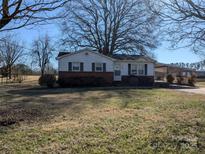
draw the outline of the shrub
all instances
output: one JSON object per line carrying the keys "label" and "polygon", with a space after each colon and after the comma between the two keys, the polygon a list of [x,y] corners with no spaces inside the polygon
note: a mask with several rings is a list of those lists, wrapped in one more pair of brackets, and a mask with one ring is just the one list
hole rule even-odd
{"label": "shrub", "polygon": [[167,82],[171,84],[172,84],[175,79],[173,76],[174,75],[169,74],[168,76],[167,74]]}
{"label": "shrub", "polygon": [[66,85],[65,80],[63,78],[59,78],[57,82],[61,87],[65,87]]}
{"label": "shrub", "polygon": [[196,75],[194,74],[192,74],[191,77],[188,78],[188,84],[192,86],[195,86],[196,80]]}
{"label": "shrub", "polygon": [[55,84],[56,83],[56,79],[55,75],[51,74],[46,74],[42,76],[39,78],[39,85],[43,86],[47,86],[48,88],[52,88]]}
{"label": "shrub", "polygon": [[184,80],[184,77],[180,76],[178,76],[177,79],[177,83],[179,84],[183,84]]}
{"label": "shrub", "polygon": [[147,77],[140,76],[139,78],[138,76],[139,82],[138,86],[153,86],[154,84],[154,77],[149,76]]}
{"label": "shrub", "polygon": [[154,77],[148,76],[144,77],[146,76],[123,76],[122,79],[122,85],[127,86],[141,86],[145,87],[143,86],[147,86],[149,87],[154,85]]}
{"label": "shrub", "polygon": [[124,86],[137,86],[139,82],[138,78],[135,76],[123,76],[122,78],[122,82]]}
{"label": "shrub", "polygon": [[139,79],[135,76],[130,76],[128,79],[128,85],[131,86],[138,86],[139,83]]}

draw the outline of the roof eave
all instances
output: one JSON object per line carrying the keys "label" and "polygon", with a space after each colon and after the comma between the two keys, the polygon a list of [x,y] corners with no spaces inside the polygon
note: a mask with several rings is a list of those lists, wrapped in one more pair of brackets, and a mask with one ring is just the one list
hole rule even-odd
{"label": "roof eave", "polygon": [[117,60],[115,59],[113,59],[113,58],[102,54],[97,52],[94,52],[90,50],[80,50],[79,52],[75,52],[68,54],[63,55],[55,58],[57,59],[55,60],[59,60],[65,57],[69,56],[83,52],[88,52],[102,56],[109,59],[113,61]]}

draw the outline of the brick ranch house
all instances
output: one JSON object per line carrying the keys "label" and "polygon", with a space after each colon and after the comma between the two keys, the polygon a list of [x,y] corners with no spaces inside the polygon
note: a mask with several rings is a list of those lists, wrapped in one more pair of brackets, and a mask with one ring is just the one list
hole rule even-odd
{"label": "brick ranch house", "polygon": [[131,85],[138,86],[152,86],[154,82],[154,65],[155,61],[150,58],[144,56],[138,55],[133,55],[117,54],[110,56],[106,56],[102,54],[86,49],[75,52],[59,52],[57,59],[58,60],[59,82],[63,85],[85,85],[94,84],[103,86],[104,85],[111,85],[116,83],[121,84]]}

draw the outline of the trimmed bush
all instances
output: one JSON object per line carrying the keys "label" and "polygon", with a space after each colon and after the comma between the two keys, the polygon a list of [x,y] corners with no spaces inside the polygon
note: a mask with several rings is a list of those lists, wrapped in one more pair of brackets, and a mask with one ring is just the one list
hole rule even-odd
{"label": "trimmed bush", "polygon": [[56,82],[56,76],[52,74],[46,74],[42,76],[39,78],[39,85],[43,86],[47,86],[49,88],[53,88]]}
{"label": "trimmed bush", "polygon": [[125,86],[141,86],[145,87],[143,86],[147,86],[149,87],[154,85],[154,77],[150,76],[122,76],[122,84]]}
{"label": "trimmed bush", "polygon": [[167,82],[171,84],[172,84],[175,79],[172,74],[168,74],[170,75],[167,75]]}
{"label": "trimmed bush", "polygon": [[194,74],[192,74],[191,77],[188,78],[188,84],[191,86],[195,86],[196,80],[196,75]]}
{"label": "trimmed bush", "polygon": [[143,77],[138,77],[139,80],[139,84],[137,85],[142,86],[153,86],[154,84],[154,77],[149,76],[151,77],[145,77],[141,76]]}
{"label": "trimmed bush", "polygon": [[139,82],[139,79],[137,77],[133,76],[129,77],[128,81],[128,85],[131,86],[138,86]]}
{"label": "trimmed bush", "polygon": [[178,76],[177,79],[177,83],[180,84],[184,84],[184,79],[185,81],[184,77],[180,76]]}

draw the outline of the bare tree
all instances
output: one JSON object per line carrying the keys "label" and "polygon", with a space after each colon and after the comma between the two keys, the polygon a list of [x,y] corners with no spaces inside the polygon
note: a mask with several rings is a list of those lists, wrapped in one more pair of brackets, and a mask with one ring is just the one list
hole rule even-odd
{"label": "bare tree", "polygon": [[31,56],[32,54],[32,63],[36,63],[40,69],[42,77],[45,73],[45,71],[47,67],[50,62],[51,56],[52,58],[52,53],[54,50],[51,45],[51,41],[49,37],[48,36],[47,34],[45,37],[40,37],[37,39],[33,41],[33,48]]}
{"label": "bare tree", "polygon": [[159,8],[156,12],[160,14],[162,18],[164,24],[163,24],[166,36],[168,34],[169,38],[168,40],[172,42],[172,46],[175,47],[193,47],[194,51],[198,53],[203,54],[205,55],[204,46],[205,48],[205,26],[204,28],[205,22],[205,1],[203,0],[161,0],[159,4],[161,9],[160,11]]}
{"label": "bare tree", "polygon": [[15,41],[13,37],[12,39],[12,36],[6,36],[5,38],[1,39],[0,48],[0,56],[4,66],[5,66],[7,74],[10,80],[11,78],[12,72],[12,68],[17,61],[20,60],[20,59],[23,55],[24,54],[24,50],[22,46],[19,42]]}
{"label": "bare tree", "polygon": [[102,1],[94,0],[75,0],[70,5],[65,8],[66,12],[69,12],[69,16],[64,20],[62,25],[63,39],[63,45],[68,45],[72,50],[76,50],[79,48],[87,47],[99,52],[107,55],[112,54],[119,52],[136,53],[146,54],[150,48],[155,48],[157,43],[156,35],[157,31],[156,27],[158,23],[157,16],[150,11],[147,6],[149,0],[100,0]]}
{"label": "bare tree", "polygon": [[1,0],[0,9],[0,31],[10,30],[13,29],[17,29],[26,26],[36,24],[34,23],[44,22],[49,19],[54,19],[58,17],[56,14],[49,12],[56,10],[60,8],[66,3],[70,0]]}

